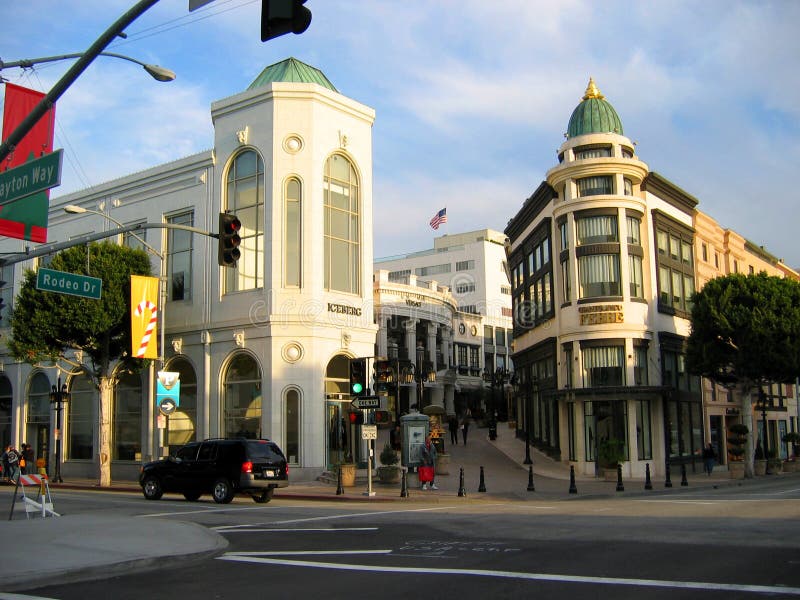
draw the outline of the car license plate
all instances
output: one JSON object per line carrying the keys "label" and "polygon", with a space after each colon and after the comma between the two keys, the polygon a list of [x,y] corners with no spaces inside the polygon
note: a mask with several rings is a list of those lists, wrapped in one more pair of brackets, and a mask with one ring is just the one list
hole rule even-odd
{"label": "car license plate", "polygon": [[265,469],[263,472],[264,477],[271,478],[277,477],[276,476],[276,474],[275,470],[269,469]]}

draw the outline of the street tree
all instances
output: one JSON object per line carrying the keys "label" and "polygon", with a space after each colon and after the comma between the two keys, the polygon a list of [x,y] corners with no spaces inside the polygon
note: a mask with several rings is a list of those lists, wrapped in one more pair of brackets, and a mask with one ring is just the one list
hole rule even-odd
{"label": "street tree", "polygon": [[35,365],[67,365],[66,371],[76,373],[82,371],[88,376],[99,393],[98,421],[95,426],[99,458],[99,486],[110,486],[110,419],[111,393],[121,373],[141,371],[145,360],[131,358],[130,297],[130,275],[151,275],[150,261],[145,251],[107,242],[96,243],[68,248],[54,256],[49,267],[55,270],[94,277],[102,279],[102,292],[100,300],[38,290],[36,286],[37,274],[30,269],[25,272],[23,284],[15,301],[11,318],[12,337],[7,344],[14,358]]}
{"label": "street tree", "polygon": [[[733,274],[713,279],[694,295],[691,317],[691,331],[687,347],[687,368],[691,374],[704,376],[715,382],[740,392],[742,418],[748,429],[753,429],[753,396],[765,384],[794,382],[800,374],[800,281],[768,275],[762,272],[756,275]],[[745,450],[745,475],[752,478],[755,442],[752,430],[747,435]]]}

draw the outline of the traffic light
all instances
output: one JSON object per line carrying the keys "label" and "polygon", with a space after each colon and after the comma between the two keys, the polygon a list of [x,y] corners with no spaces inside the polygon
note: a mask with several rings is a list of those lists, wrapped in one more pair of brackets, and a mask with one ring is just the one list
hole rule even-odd
{"label": "traffic light", "polygon": [[236,264],[241,255],[239,248],[241,241],[238,231],[241,229],[241,222],[235,215],[228,213],[219,213],[218,262],[220,266],[229,267],[236,267]]}
{"label": "traffic light", "polygon": [[303,5],[306,0],[262,0],[261,25],[261,38],[262,42],[290,33],[299,34],[304,32],[310,24],[312,16],[311,11]]}
{"label": "traffic light", "polygon": [[362,396],[367,395],[368,391],[367,389],[366,358],[354,358],[349,361],[350,396]]}
{"label": "traffic light", "polygon": [[395,376],[392,364],[389,360],[376,360],[374,363],[374,372],[373,376],[375,393],[389,391],[390,386],[395,380]]}
{"label": "traffic light", "polygon": [[374,416],[374,420],[375,424],[386,424],[390,423],[391,413],[386,410],[375,410],[373,414]]}
{"label": "traffic light", "polygon": [[360,410],[355,410],[357,411],[352,411],[348,413],[349,423],[352,425],[359,425],[363,424],[364,420],[364,412]]}

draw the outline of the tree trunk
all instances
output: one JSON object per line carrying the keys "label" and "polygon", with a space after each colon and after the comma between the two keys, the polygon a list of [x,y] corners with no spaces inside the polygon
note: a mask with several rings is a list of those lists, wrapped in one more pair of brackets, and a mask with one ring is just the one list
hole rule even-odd
{"label": "tree trunk", "polygon": [[99,414],[98,447],[99,487],[109,487],[111,483],[110,460],[110,431],[112,380],[106,376],[99,379]]}
{"label": "tree trunk", "polygon": [[752,392],[752,386],[743,386],[741,391],[742,411],[742,418],[743,424],[747,426],[748,430],[746,437],[744,460],[745,478],[754,478],[754,457],[755,447],[754,438]]}

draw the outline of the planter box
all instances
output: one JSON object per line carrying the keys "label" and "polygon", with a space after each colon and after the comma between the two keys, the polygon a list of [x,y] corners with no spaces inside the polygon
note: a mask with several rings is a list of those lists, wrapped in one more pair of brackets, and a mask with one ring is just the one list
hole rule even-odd
{"label": "planter box", "polygon": [[386,483],[388,484],[399,483],[401,478],[401,468],[397,466],[380,466],[377,470],[380,483]]}
{"label": "planter box", "polygon": [[762,476],[766,474],[767,461],[763,459],[755,459],[754,462],[754,474],[757,476]]}
{"label": "planter box", "polygon": [[450,466],[450,454],[440,453],[442,454],[438,454],[436,463],[435,470],[436,475],[450,475],[449,465]]}
{"label": "planter box", "polygon": [[745,465],[743,461],[732,461],[728,463],[729,474],[731,479],[744,479]]}
{"label": "planter box", "polygon": [[798,463],[795,459],[790,461],[784,461],[783,466],[783,471],[786,472],[796,472],[797,470]]}
{"label": "planter box", "polygon": [[342,487],[351,487],[355,486],[356,466],[355,464],[341,464],[339,468],[341,469]]}

